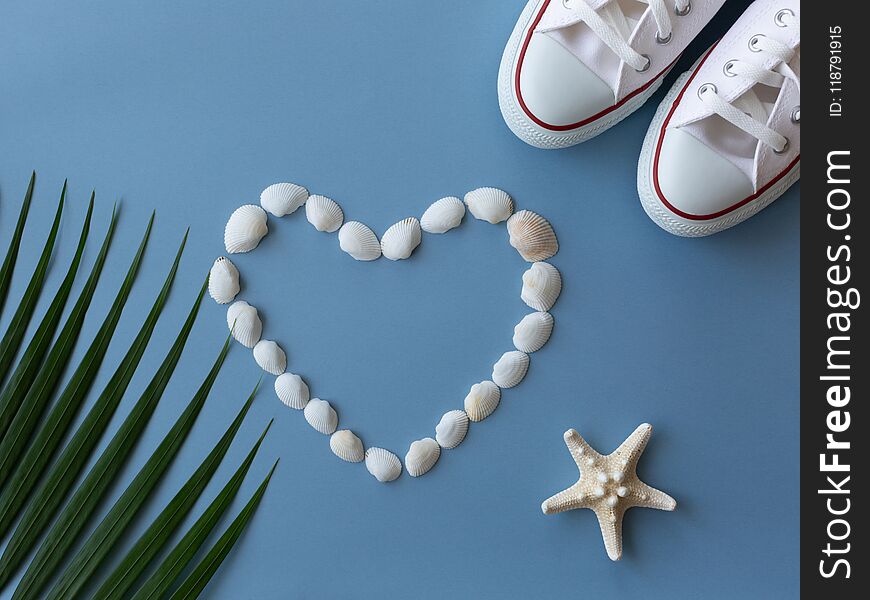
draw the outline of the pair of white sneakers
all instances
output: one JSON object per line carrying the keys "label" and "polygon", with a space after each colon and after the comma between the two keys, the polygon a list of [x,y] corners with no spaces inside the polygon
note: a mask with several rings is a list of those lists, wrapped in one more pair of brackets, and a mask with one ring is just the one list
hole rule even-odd
{"label": "pair of white sneakers", "polygon": [[[679,78],[660,105],[646,135],[638,165],[638,190],[643,207],[653,221],[670,233],[685,236],[706,236],[740,223],[770,204],[800,177],[800,0],[755,0],[731,29]],[[563,148],[585,141],[612,127],[641,106],[658,88],[683,51],[722,6],[725,0],[529,0],[505,49],[499,72],[499,102],[505,121],[519,138],[540,148]]]}

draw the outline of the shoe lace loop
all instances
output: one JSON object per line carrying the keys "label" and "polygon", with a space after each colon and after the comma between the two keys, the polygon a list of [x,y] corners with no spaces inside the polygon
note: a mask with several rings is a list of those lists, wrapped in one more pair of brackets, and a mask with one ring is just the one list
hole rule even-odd
{"label": "shoe lace loop", "polygon": [[[707,107],[724,119],[773,149],[776,153],[783,153],[787,148],[789,143],[787,138],[766,125],[768,118],[767,111],[755,92],[751,89],[733,102],[729,102],[722,98],[712,84],[706,84],[699,87],[698,96]],[[771,69],[766,69],[747,61],[735,59],[727,62],[724,67],[725,75],[746,78],[754,84],[758,83],[780,89],[787,80],[792,80],[800,91],[800,76],[788,65],[796,55],[795,50],[780,41],[761,35],[756,35],[749,39],[749,46],[752,51],[777,59],[777,65]],[[788,28],[800,28],[800,18],[789,11],[780,11],[776,17],[777,25]],[[792,119],[796,114],[799,123],[799,106],[792,111]]]}

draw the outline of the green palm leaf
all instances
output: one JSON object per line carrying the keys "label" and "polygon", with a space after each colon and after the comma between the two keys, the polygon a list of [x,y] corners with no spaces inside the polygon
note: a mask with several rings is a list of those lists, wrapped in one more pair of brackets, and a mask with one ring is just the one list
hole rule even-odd
{"label": "green palm leaf", "polygon": [[30,388],[41,365],[61,318],[65,306],[70,294],[82,257],[89,231],[93,208],[94,198],[92,194],[87,213],[75,254],[64,279],[57,291],[43,318],[0,396],[0,431],[5,432],[18,409],[25,395]]}
{"label": "green palm leaf", "polygon": [[[114,598],[118,599],[122,598],[154,557],[166,543],[199,498],[223,458],[251,405],[257,390],[255,387],[238,415],[219,442],[168,504],[128,552],[118,566],[97,591],[92,600]],[[267,431],[267,426],[252,452],[256,451]],[[110,550],[101,544],[99,551],[104,555]]]}
{"label": "green palm leaf", "polygon": [[33,170],[28,187],[19,214],[18,220],[5,258],[3,263],[0,267],[0,313],[1,315],[8,295],[9,288],[20,247],[20,244],[31,203],[36,175]]}
{"label": "green palm leaf", "polygon": [[[35,308],[47,273],[63,210],[67,186],[65,181],[56,212],[53,224],[36,267],[18,307],[4,336],[0,342],[0,381],[5,380],[12,362],[18,350]],[[0,429],[1,435],[6,429]]]}
{"label": "green palm leaf", "polygon": [[[245,459],[212,502],[137,592],[132,600],[156,600],[163,597],[171,586],[197,553],[235,497],[244,479],[268,428],[268,426]],[[108,580],[96,595],[100,600],[123,597],[124,590],[112,590],[113,594],[101,596],[101,592],[108,587]]]}
{"label": "green palm leaf", "polygon": [[[86,394],[64,394],[54,405],[40,430],[33,439],[27,451],[19,462],[6,487],[0,495],[0,538],[4,537],[14,519],[26,501],[67,432],[71,422],[84,400]],[[131,346],[95,403],[95,407],[103,407],[108,401],[116,406],[130,382],[149,341],[170,292],[187,238],[186,233],[171,269],[153,306]],[[89,430],[94,444],[102,431],[96,432]]]}
{"label": "green palm leaf", "polygon": [[[91,288],[86,287],[72,311],[13,420],[0,445],[0,487],[5,483],[30,440],[32,432],[42,417],[74,348],[97,284],[94,280]],[[141,243],[113,304],[102,325],[61,395],[59,402],[67,402],[77,397],[85,397],[101,365],[137,274],[152,229],[154,216],[153,212]]]}
{"label": "green palm leaf", "polygon": [[171,596],[169,600],[192,600],[198,597],[233,547],[256,511],[277,465],[277,460],[270,471],[249,501],[233,522],[180,586]]}
{"label": "green palm leaf", "polygon": [[[131,446],[127,438],[127,431],[123,428],[118,432],[54,524],[28,567],[13,596],[13,600],[24,598],[37,598],[66,555],[95,509],[105,489],[121,465],[122,458],[115,449]],[[173,459],[197,417],[227,355],[231,338],[228,337],[210,372],[178,420],[137,476],[131,486],[137,489],[136,494],[141,494],[143,500]]]}
{"label": "green palm leaf", "polygon": [[[91,453],[105,430],[123,394],[123,390],[116,387],[111,394],[101,396],[91,409],[34,495],[0,558],[0,588],[4,585],[36,543],[40,535],[48,525],[86,465]],[[95,465],[79,489],[89,488],[96,496],[103,493],[139,438],[163,393],[176,367],[194,324],[208,283],[204,283],[178,336],[158,369],[110,443],[111,454],[103,453],[103,459]],[[120,464],[112,464],[106,456],[116,456]]]}

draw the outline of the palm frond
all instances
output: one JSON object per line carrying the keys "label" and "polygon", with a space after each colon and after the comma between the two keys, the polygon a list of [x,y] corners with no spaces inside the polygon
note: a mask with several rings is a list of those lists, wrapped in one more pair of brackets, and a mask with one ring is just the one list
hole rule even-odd
{"label": "palm frond", "polygon": [[7,297],[19,251],[25,225],[29,213],[35,182],[36,174],[33,170],[24,198],[14,232],[7,251],[6,256],[0,269],[0,315],[2,313]]}
{"label": "palm frond", "polygon": [[[23,576],[13,596],[13,600],[25,598],[37,598],[62,562],[67,558],[66,554],[93,513],[105,490],[121,466],[122,457],[115,451],[115,447],[131,447],[123,425],[73,496],[49,531]],[[196,419],[228,353],[231,338],[228,337],[212,368],[184,411],[128,489],[135,487],[142,496],[146,496],[156,481],[169,465]],[[136,494],[131,493],[128,499],[133,507],[136,502]]]}
{"label": "palm frond", "polygon": [[42,253],[16,311],[0,343],[0,382],[4,381],[15,357],[34,311],[46,277],[62,215],[67,187],[65,182],[63,187],[52,227],[46,240]]}
{"label": "palm frond", "polygon": [[[196,555],[234,499],[272,422],[267,427],[245,459],[200,517],[191,527],[136,593],[132,600],[155,600],[163,598],[173,583]],[[101,596],[100,593],[107,587],[108,581],[97,593],[96,598],[105,600],[123,597],[121,589],[116,593]]]}
{"label": "palm frond", "polygon": [[234,546],[256,511],[277,465],[277,459],[268,474],[249,501],[223,534],[205,556],[170,597],[170,600],[193,600],[198,597]]}
{"label": "palm frond", "polygon": [[[0,495],[0,538],[4,537],[8,529],[41,476],[67,432],[72,420],[83,402],[86,393],[62,394],[55,404],[24,455],[18,463],[5,488]],[[94,406],[102,406],[112,398],[116,405],[125,391],[146,348],[170,292],[187,239],[186,233],[170,271],[140,331],[96,402]],[[90,432],[96,442],[101,432]]]}

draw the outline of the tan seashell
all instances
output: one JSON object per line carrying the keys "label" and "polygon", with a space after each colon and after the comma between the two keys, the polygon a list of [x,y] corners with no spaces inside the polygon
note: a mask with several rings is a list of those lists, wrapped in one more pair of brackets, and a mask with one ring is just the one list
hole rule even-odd
{"label": "tan seashell", "polygon": [[471,421],[478,422],[484,419],[494,412],[499,403],[501,392],[498,386],[492,381],[485,380],[472,386],[464,402],[465,411]]}
{"label": "tan seashell", "polygon": [[556,236],[549,222],[538,214],[528,210],[523,210],[516,213],[508,219],[507,226],[510,237],[510,243],[526,261],[533,262],[545,260],[556,254],[559,248]]}

